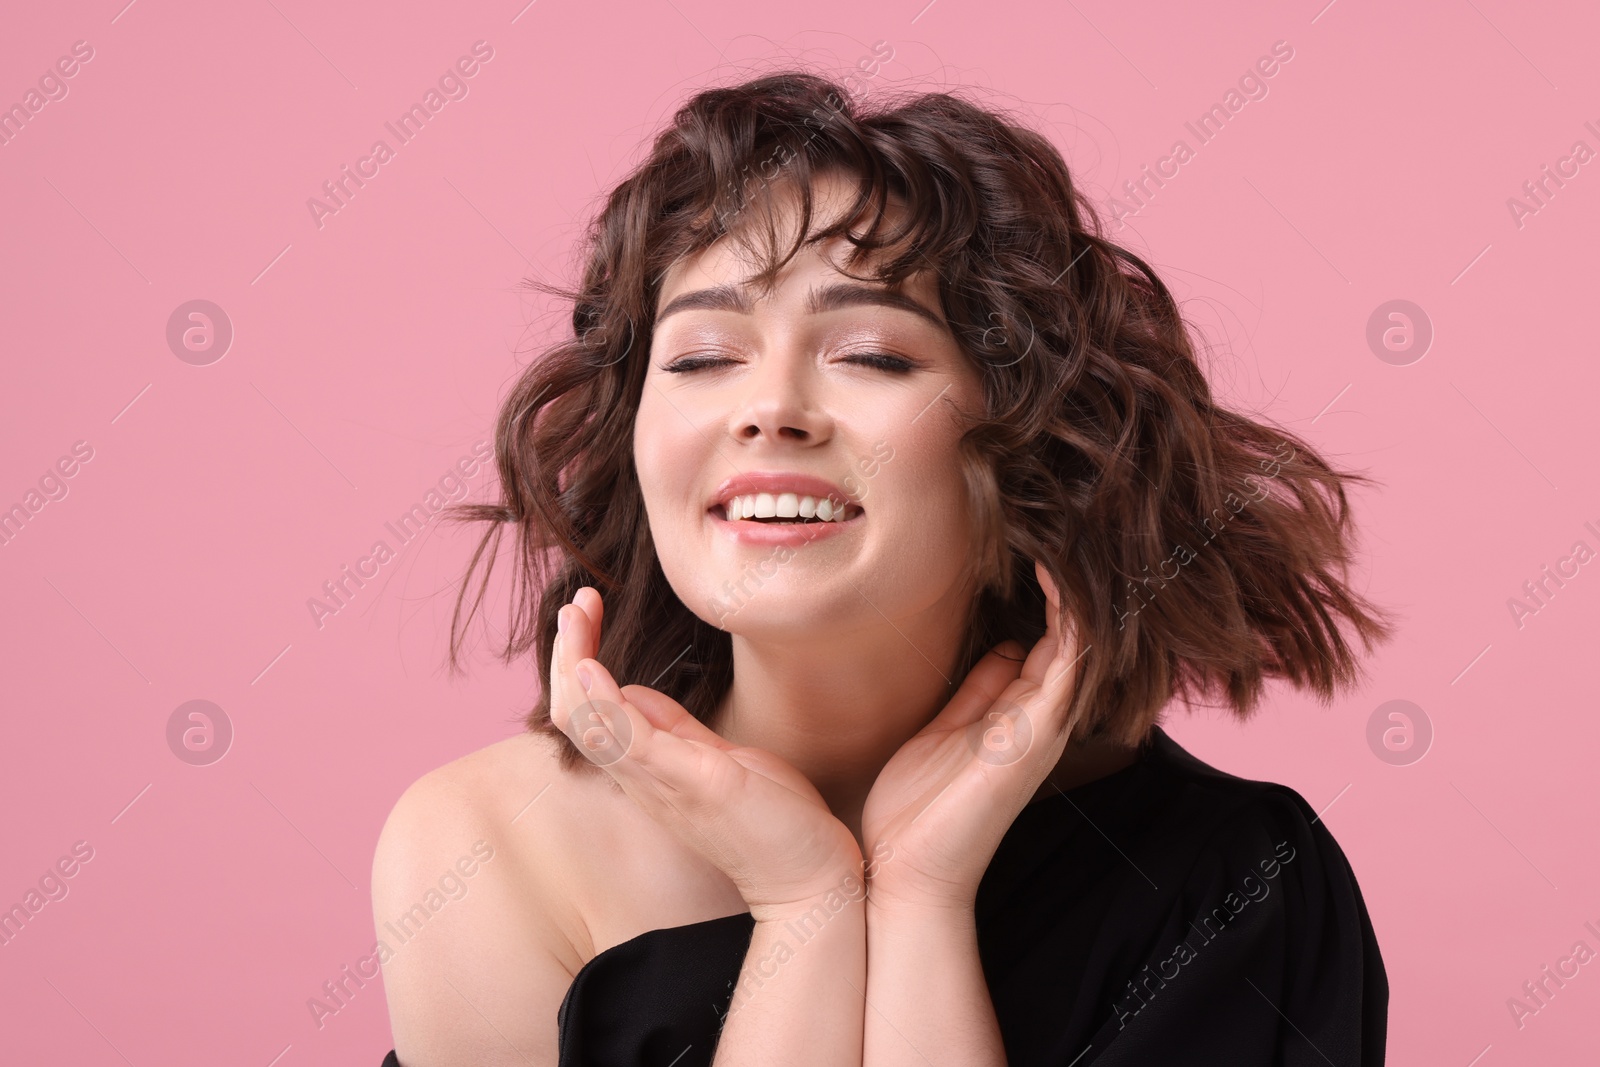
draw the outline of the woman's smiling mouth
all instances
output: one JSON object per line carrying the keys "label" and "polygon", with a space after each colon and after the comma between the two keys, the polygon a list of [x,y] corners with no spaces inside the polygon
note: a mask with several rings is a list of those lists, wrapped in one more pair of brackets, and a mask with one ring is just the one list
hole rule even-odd
{"label": "woman's smiling mouth", "polygon": [[738,543],[765,546],[796,546],[810,543],[858,528],[864,515],[864,508],[835,496],[815,496],[793,492],[749,492],[734,494],[707,510],[716,530]]}
{"label": "woman's smiling mouth", "polygon": [[761,471],[737,475],[726,480],[717,488],[708,511],[719,526],[739,539],[765,544],[800,543],[859,521],[865,509],[837,485],[821,477],[797,472]]}
{"label": "woman's smiling mouth", "polygon": [[864,510],[858,505],[840,502],[830,498],[785,492],[781,493],[748,493],[731,497],[713,510],[719,517],[729,521],[752,521],[769,524],[807,524],[844,522],[859,516]]}

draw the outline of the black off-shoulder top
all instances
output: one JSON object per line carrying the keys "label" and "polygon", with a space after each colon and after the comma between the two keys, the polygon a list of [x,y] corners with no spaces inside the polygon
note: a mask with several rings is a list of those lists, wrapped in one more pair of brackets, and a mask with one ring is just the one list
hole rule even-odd
{"label": "black off-shoulder top", "polygon": [[[1231,776],[1196,759],[1157,726],[1132,764],[1095,781],[1037,799],[1016,816],[987,868],[975,901],[980,958],[1011,1067],[1071,1067],[1383,1065],[1389,987],[1375,934],[1354,873],[1340,847],[1304,799],[1290,787]],[[600,952],[577,972],[558,1011],[559,1067],[708,1067],[754,928],[748,912],[677,927],[652,930]],[[392,1049],[381,1067],[403,1067]]]}

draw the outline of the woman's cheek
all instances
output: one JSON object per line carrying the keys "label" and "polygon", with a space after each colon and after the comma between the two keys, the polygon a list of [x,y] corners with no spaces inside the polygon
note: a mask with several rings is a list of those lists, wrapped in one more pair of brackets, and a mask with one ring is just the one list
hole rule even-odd
{"label": "woman's cheek", "polygon": [[960,458],[950,438],[940,433],[902,434],[902,440],[882,439],[894,447],[894,460],[880,464],[872,485],[874,499],[893,514],[896,547],[924,561],[928,575],[955,571],[971,547],[971,528]]}

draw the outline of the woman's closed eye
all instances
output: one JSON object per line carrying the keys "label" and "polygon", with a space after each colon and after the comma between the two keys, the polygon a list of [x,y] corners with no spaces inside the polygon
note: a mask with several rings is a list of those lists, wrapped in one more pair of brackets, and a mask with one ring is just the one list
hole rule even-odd
{"label": "woman's closed eye", "polygon": [[857,362],[884,370],[899,373],[907,372],[916,369],[917,365],[911,361],[901,357],[885,353],[878,353],[869,352],[852,354],[844,362]]}
{"label": "woman's closed eye", "polygon": [[[905,373],[916,369],[918,365],[909,359],[885,353],[873,352],[857,352],[847,356],[840,362],[855,363],[895,373]],[[664,372],[677,374],[690,372],[737,361],[724,357],[700,356],[686,356],[661,367]]]}

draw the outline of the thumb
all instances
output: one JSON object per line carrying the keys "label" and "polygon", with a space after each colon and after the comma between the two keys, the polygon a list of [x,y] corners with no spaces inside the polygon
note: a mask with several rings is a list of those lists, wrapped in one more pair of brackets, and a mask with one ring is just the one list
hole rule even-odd
{"label": "thumb", "polygon": [[681,738],[706,744],[726,751],[733,746],[692,715],[671,697],[646,686],[631,684],[620,688],[624,698],[634,707],[655,727]]}
{"label": "thumb", "polygon": [[993,648],[972,667],[955,694],[927,728],[932,731],[966,727],[981,718],[1020,674],[1023,663],[1023,649],[1015,640],[1008,640]]}

